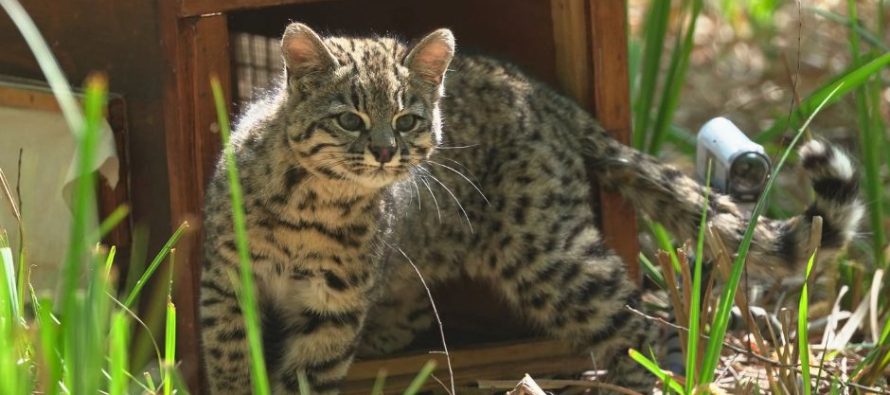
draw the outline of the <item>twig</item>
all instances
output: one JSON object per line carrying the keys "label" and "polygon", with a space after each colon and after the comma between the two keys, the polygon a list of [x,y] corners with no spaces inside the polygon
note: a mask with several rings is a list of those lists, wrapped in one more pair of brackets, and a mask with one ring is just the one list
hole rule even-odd
{"label": "twig", "polygon": [[[659,317],[651,316],[630,306],[624,306],[630,311],[648,320],[653,321],[688,333],[688,328],[677,324],[672,323]],[[754,353],[750,355],[756,359],[776,366],[789,368],[790,367],[794,367],[794,365],[786,365],[778,361]],[[743,349],[724,341],[723,345],[732,350],[743,354],[747,354],[747,351]],[[706,340],[710,340],[710,336],[700,334],[700,338]]]}
{"label": "twig", "polygon": [[[658,251],[657,260],[661,266],[674,310],[675,318],[678,322],[688,322],[688,318],[686,315],[687,309],[681,300],[677,285],[674,268],[673,268],[669,254],[663,251]],[[687,339],[683,336],[679,336],[681,346],[684,356],[687,351]]]}
{"label": "twig", "polygon": [[853,388],[865,391],[868,393],[881,394],[890,394],[887,390],[879,387],[874,387],[862,385],[854,382],[850,382],[839,380],[838,382],[844,386]]}
{"label": "twig", "polygon": [[13,198],[11,192],[10,187],[3,171],[0,168],[0,185],[1,183],[5,195],[8,201],[13,214],[17,221],[21,223],[21,217],[20,212],[15,200]]}
{"label": "twig", "polygon": [[430,289],[426,283],[419,269],[405,252],[399,247],[394,247],[384,241],[384,243],[400,252],[401,255],[405,258],[415,271],[421,282],[427,294],[435,317],[438,324],[444,353],[446,358],[446,362],[449,373],[451,389],[451,394],[455,395],[456,393],[451,357],[448,351],[447,345],[444,332],[444,328]]}
{"label": "twig", "polygon": [[[19,258],[23,256],[24,247],[24,227],[23,220],[21,216],[23,211],[23,203],[21,191],[22,169],[23,148],[20,146],[17,164],[16,194],[18,209],[19,240],[18,253]],[[24,276],[24,273],[19,273],[20,276]]]}
{"label": "twig", "polygon": [[431,374],[430,376],[442,387],[444,391],[450,395],[454,395],[454,393],[449,389],[447,385],[438,378],[435,374]]}
{"label": "twig", "polygon": [[[787,74],[788,72],[791,85],[792,97],[789,104],[788,119],[786,125],[790,125],[791,118],[794,108],[795,100],[799,106],[801,101],[798,91],[800,76],[800,67],[801,45],[803,24],[801,6],[801,0],[797,0],[798,22],[798,29],[796,55],[796,72],[792,79],[792,77],[788,66],[787,57],[784,57]],[[812,136],[807,127],[806,131],[807,139],[812,139]]]}

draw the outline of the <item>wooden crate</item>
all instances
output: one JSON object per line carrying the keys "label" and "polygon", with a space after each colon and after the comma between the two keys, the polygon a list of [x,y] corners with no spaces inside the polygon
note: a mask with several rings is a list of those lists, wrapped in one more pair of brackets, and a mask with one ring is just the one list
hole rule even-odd
{"label": "wooden crate", "polygon": [[[31,0],[22,2],[50,43],[65,73],[76,86],[92,71],[105,71],[113,89],[127,97],[127,110],[109,111],[128,131],[130,162],[123,168],[130,173],[130,196],[102,195],[112,201],[130,200],[134,222],[146,225],[152,234],[149,249],[155,252],[182,220],[190,220],[194,231],[181,241],[177,253],[178,353],[183,373],[194,393],[200,393],[201,369],[197,325],[197,294],[200,269],[200,217],[204,188],[220,149],[208,78],[212,73],[220,76],[227,94],[232,92],[231,33],[240,31],[277,37],[289,20],[301,20],[320,30],[354,32],[394,32],[411,39],[443,25],[455,29],[459,51],[470,46],[515,62],[537,77],[561,88],[588,108],[617,139],[627,142],[630,133],[625,0],[162,0],[128,3],[125,8],[113,0]],[[478,328],[517,328],[500,309],[466,302],[478,299],[478,289],[467,292],[447,292],[454,286],[446,286],[436,296],[447,322],[476,323]],[[614,196],[599,194],[600,216],[608,242],[628,262],[637,262],[635,221],[631,210]],[[42,79],[42,73],[12,22],[0,19],[0,39],[5,45],[0,54],[0,73]],[[461,346],[468,351],[501,356],[503,363],[525,363],[527,371],[534,373],[534,355],[512,353],[512,346]],[[375,364],[405,361],[401,356],[390,361],[362,362],[352,372],[375,371]],[[581,361],[561,365],[553,361],[558,370],[587,367]],[[518,380],[521,374],[501,371],[504,379]],[[130,239],[125,235],[115,235],[119,248]],[[630,265],[630,274],[639,279],[637,265]],[[514,333],[502,333],[514,337],[527,334],[520,328]],[[529,349],[539,343],[527,341]],[[478,375],[486,370],[475,366]]]}
{"label": "wooden crate", "polygon": [[[296,19],[322,31],[353,33],[394,32],[404,37],[417,37],[438,27],[450,27],[455,33],[459,48],[472,47],[517,63],[538,78],[557,86],[591,111],[614,137],[626,143],[630,136],[630,114],[627,66],[626,8],[624,0],[460,0],[440,1],[374,0],[159,0],[159,27],[164,55],[175,74],[164,82],[165,131],[172,224],[188,220],[199,230],[204,186],[214,166],[220,147],[208,76],[218,75],[229,95],[233,86],[231,39],[233,32],[246,32],[278,37],[288,22]],[[579,371],[591,367],[586,356],[573,356],[566,347],[558,343],[530,340],[517,344],[482,346],[467,345],[454,355],[456,379],[466,384],[478,379],[520,379],[524,373],[549,373]],[[181,367],[192,391],[199,394],[202,382],[197,323],[197,301],[200,270],[200,230],[180,242],[178,264],[176,299],[179,313],[178,355],[182,357]],[[633,210],[615,195],[598,192],[595,181],[591,180],[595,205],[609,245],[629,263],[629,274],[636,280],[640,275],[637,265],[637,233]],[[347,392],[367,392],[379,367],[384,366],[390,371],[390,391],[405,383],[430,355],[424,354],[357,363],[350,372]],[[512,326],[516,322],[497,310],[490,315]],[[450,292],[448,288],[438,294],[477,297],[473,292]]]}

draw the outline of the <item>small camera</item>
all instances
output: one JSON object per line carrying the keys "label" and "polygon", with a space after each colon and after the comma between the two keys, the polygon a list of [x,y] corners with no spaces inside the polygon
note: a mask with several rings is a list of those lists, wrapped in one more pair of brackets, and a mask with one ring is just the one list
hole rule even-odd
{"label": "small camera", "polygon": [[714,189],[729,195],[738,202],[747,203],[755,202],[764,188],[771,170],[771,164],[762,146],[753,142],[727,118],[718,117],[709,121],[700,129],[697,139],[696,173],[701,182],[705,182],[709,159],[712,165],[711,185]]}

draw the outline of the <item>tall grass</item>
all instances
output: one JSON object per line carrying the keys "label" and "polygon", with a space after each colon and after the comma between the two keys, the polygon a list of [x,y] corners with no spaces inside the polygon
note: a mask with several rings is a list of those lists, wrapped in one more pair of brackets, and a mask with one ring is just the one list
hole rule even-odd
{"label": "tall grass", "polygon": [[[48,394],[69,393],[100,393],[123,394],[132,386],[144,387],[152,391],[158,390],[149,381],[142,382],[135,378],[129,367],[128,350],[134,317],[117,298],[114,266],[115,248],[97,248],[99,232],[92,232],[87,224],[90,215],[95,215],[94,180],[89,168],[97,145],[97,136],[105,102],[107,82],[99,75],[88,79],[84,103],[84,128],[78,140],[80,177],[76,180],[73,194],[74,208],[69,251],[63,266],[62,287],[57,298],[62,306],[54,306],[52,299],[31,294],[31,307],[34,312],[34,320],[26,319],[24,313],[16,308],[17,283],[10,278],[11,270],[0,270],[0,296],[0,378],[0,394],[27,394],[37,391]],[[14,268],[13,256],[7,244],[0,244],[3,269]],[[170,378],[164,381],[167,392],[186,391]],[[168,350],[175,349],[175,336],[168,336],[166,346]],[[173,377],[169,370],[165,377]]]}
{"label": "tall grass", "polygon": [[[671,1],[653,1],[646,18],[646,33],[642,45],[644,53],[642,59],[643,64],[638,67],[635,65],[630,68],[638,71],[641,75],[633,76],[634,80],[639,80],[639,84],[634,84],[633,101],[634,136],[632,142],[635,148],[653,154],[657,153],[668,136],[673,131],[671,123],[677,108],[688,68],[696,25],[704,4],[703,0],[688,0],[687,19],[683,35],[678,34],[668,60],[669,68],[663,80],[659,81],[659,72],[664,52],[664,45],[671,9]],[[661,86],[660,99],[656,101],[659,86]]]}
{"label": "tall grass", "polygon": [[709,161],[707,169],[704,199],[701,211],[701,216],[696,244],[696,252],[691,295],[691,301],[688,315],[689,319],[687,325],[688,330],[687,343],[687,353],[686,364],[687,372],[686,389],[687,393],[691,393],[694,387],[698,374],[698,348],[700,316],[701,312],[702,284],[702,276],[705,234],[710,195],[710,184],[712,168],[712,163]]}
{"label": "tall grass", "polygon": [[233,148],[229,142],[230,129],[227,108],[221,86],[217,77],[213,76],[210,80],[222,138],[224,156],[230,189],[235,238],[239,259],[240,279],[232,272],[232,280],[236,285],[236,291],[244,318],[247,337],[249,345],[249,351],[251,371],[251,379],[255,394],[261,395],[270,394],[270,389],[262,346],[262,339],[253,273],[251,266],[242,194],[239,175],[235,160]]}
{"label": "tall grass", "polygon": [[[880,154],[883,149],[883,140],[881,136],[884,132],[879,111],[880,96],[869,96],[869,83],[855,90],[855,100],[859,130],[860,149],[864,170],[866,199],[871,229],[873,258],[876,265],[881,268],[885,267],[884,249],[886,242],[884,228],[883,201],[883,187],[880,177]],[[861,62],[860,35],[853,29],[849,29],[850,50],[853,64],[858,66]],[[859,25],[857,4],[854,0],[847,0],[849,24],[854,27]]]}
{"label": "tall grass", "polygon": [[[715,315],[711,325],[710,338],[707,346],[702,364],[702,371],[701,382],[708,383],[713,381],[728,326],[731,311],[752,240],[757,223],[764,209],[769,194],[780,171],[791,152],[804,133],[810,123],[833,95],[833,92],[816,108],[814,112],[799,129],[793,140],[786,149],[775,166],[767,183],[751,214],[750,221],[739,245],[729,278],[717,305]],[[844,83],[839,83],[833,91],[835,93]]]}
{"label": "tall grass", "polygon": [[[699,325],[699,307],[696,301],[701,293],[701,261],[705,231],[705,220],[703,212],[697,240],[696,255],[696,266],[693,270],[692,304],[689,311],[686,367],[687,376],[685,386],[678,392],[676,386],[670,385],[669,376],[662,371],[656,362],[648,359],[634,350],[630,350],[631,357],[653,373],[668,385],[670,389],[682,394],[691,394],[699,388],[707,388],[713,382],[724,343],[733,304],[736,299],[736,294],[758,220],[764,209],[767,199],[779,172],[793,149],[814,117],[818,114],[832,95],[830,95],[816,109],[809,119],[802,125],[774,168],[768,181],[752,212],[750,220],[740,243],[726,284],[716,306],[702,361],[700,366],[696,363],[698,354],[697,345],[700,335],[698,331]],[[836,92],[840,88],[840,84],[832,91]],[[703,210],[709,207],[705,201]]]}
{"label": "tall grass", "polygon": [[[886,186],[881,176],[882,166],[890,164],[887,143],[886,125],[881,112],[881,95],[887,84],[880,75],[890,63],[887,43],[883,42],[884,26],[884,0],[879,0],[874,7],[880,12],[874,30],[867,29],[858,17],[856,2],[848,0],[847,16],[843,17],[825,12],[818,13],[849,28],[850,66],[814,90],[795,106],[788,117],[780,117],[754,136],[755,142],[771,143],[782,137],[788,129],[796,130],[792,142],[785,147],[763,194],[755,207],[749,225],[755,224],[764,207],[764,199],[773,188],[773,182],[792,149],[814,117],[825,106],[837,103],[849,93],[854,97],[860,147],[863,166],[863,185],[869,210],[868,217],[870,228],[867,245],[876,268],[886,268],[885,251],[887,247],[884,208],[890,204],[883,195]],[[692,154],[691,135],[670,123],[675,106],[681,99],[681,91],[674,84],[681,81],[686,70],[682,66],[686,44],[698,14],[694,0],[686,0],[687,20],[692,19],[685,29],[673,32],[676,44],[671,55],[671,65],[659,84],[659,76],[635,75],[633,91],[634,146],[656,155],[664,142],[678,143],[679,152]],[[688,337],[685,343],[687,380],[679,391],[676,385],[667,384],[668,391],[690,393],[713,381],[727,328],[730,310],[736,297],[753,229],[749,226],[741,242],[722,292],[715,307],[701,367],[695,365],[697,323],[688,315],[679,314],[688,325]],[[630,67],[638,73],[647,73],[660,68],[661,57],[649,55],[652,48],[663,46],[666,37],[657,37],[663,30],[661,20],[670,20],[670,1],[651,1],[648,5],[642,44],[634,43],[635,48],[644,47],[641,65]],[[878,342],[854,372],[855,381],[871,385],[890,362],[890,320],[885,299],[878,302],[880,308],[872,314],[881,314],[885,323]],[[806,324],[810,290],[805,285],[798,307],[798,347],[800,354],[800,374],[805,385],[798,387],[807,394],[812,391]],[[670,263],[661,262],[662,273],[654,273],[658,284],[673,284],[674,274],[665,271],[677,272],[676,255],[665,231],[656,224],[649,227],[660,248],[671,253]],[[773,1],[723,2],[724,12],[737,14],[745,7],[749,17],[763,10],[777,8],[780,3]],[[861,271],[862,265],[856,262],[842,266],[851,270],[844,280],[856,289],[867,283],[869,276]],[[631,356],[661,378],[676,382],[662,372],[655,362],[638,353]],[[865,292],[854,292],[853,303],[858,304]],[[870,45],[870,51],[861,50],[860,38]],[[653,98],[659,86],[662,98],[657,103]],[[807,279],[812,269],[812,259],[808,264]],[[650,261],[647,272],[656,272]],[[843,382],[835,381],[829,386],[836,387]],[[694,287],[693,294],[697,294],[701,289]]]}
{"label": "tall grass", "polygon": [[798,347],[800,354],[800,360],[804,394],[808,395],[812,394],[811,375],[809,357],[810,351],[808,337],[808,320],[809,288],[808,284],[816,256],[816,252],[814,251],[807,263],[805,276],[798,307]]}
{"label": "tall grass", "polygon": [[[0,334],[0,393],[13,395],[37,392],[48,394],[68,393],[83,394],[101,393],[124,394],[134,385],[152,392],[159,391],[149,380],[142,382],[134,378],[128,360],[129,336],[134,317],[116,298],[116,272],[114,268],[115,248],[103,248],[98,243],[102,233],[109,231],[126,216],[126,209],[119,209],[96,230],[90,229],[89,220],[96,215],[95,179],[91,168],[97,151],[99,131],[106,102],[107,82],[102,75],[92,75],[87,81],[82,110],[43,39],[29,17],[15,0],[0,0],[2,6],[25,37],[59,102],[70,130],[75,138],[77,175],[72,194],[72,221],[65,261],[61,263],[62,273],[59,295],[51,298],[29,293],[34,319],[27,318],[23,310],[27,270],[14,271],[15,259],[1,228],[0,253]],[[168,338],[167,348],[175,348],[175,338]],[[8,201],[13,210],[17,213],[16,201]],[[61,301],[61,306],[54,305],[53,299]],[[24,253],[16,257],[23,263]],[[11,200],[11,195],[7,189],[5,196]]]}

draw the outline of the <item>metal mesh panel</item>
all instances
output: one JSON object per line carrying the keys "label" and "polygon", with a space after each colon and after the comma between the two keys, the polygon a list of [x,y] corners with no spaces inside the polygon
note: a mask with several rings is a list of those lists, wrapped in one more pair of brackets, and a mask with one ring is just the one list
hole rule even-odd
{"label": "metal mesh panel", "polygon": [[231,41],[234,45],[234,64],[236,80],[237,100],[239,104],[244,104],[255,99],[271,86],[281,75],[283,66],[280,49],[279,39],[248,33],[234,33]]}

